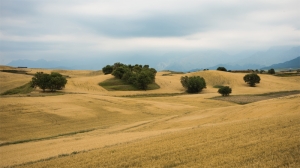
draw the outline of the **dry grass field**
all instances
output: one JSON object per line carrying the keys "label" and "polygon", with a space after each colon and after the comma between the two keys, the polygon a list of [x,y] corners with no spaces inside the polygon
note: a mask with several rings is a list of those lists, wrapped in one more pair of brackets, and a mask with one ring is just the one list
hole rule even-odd
{"label": "dry grass field", "polygon": [[[240,96],[251,99],[253,95],[264,94],[272,92],[300,90],[300,76],[278,77],[270,75],[260,75],[262,82],[255,87],[250,87],[242,80],[245,74],[214,71],[206,71],[184,74],[176,74],[164,75],[171,72],[159,72],[156,77],[156,82],[161,89],[146,91],[107,91],[97,83],[114,77],[110,75],[103,75],[101,71],[79,71],[53,70],[69,77],[66,87],[60,94],[42,93],[38,88],[29,94],[21,95],[0,95],[0,167],[300,167],[300,94],[298,93],[262,99],[246,104],[240,104],[228,101],[213,99],[218,96],[216,85],[229,85],[233,90],[232,96]],[[198,94],[184,94],[184,89],[179,82],[182,75],[198,75],[204,77],[208,87]],[[32,76],[23,74],[0,72],[0,93],[29,82]],[[50,73],[52,70],[34,69],[27,69],[32,74],[39,71]]]}

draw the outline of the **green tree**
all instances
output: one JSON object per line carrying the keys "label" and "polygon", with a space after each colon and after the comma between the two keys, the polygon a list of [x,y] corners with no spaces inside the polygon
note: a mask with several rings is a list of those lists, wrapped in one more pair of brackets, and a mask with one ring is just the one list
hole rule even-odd
{"label": "green tree", "polygon": [[232,89],[228,86],[224,86],[220,88],[219,87],[218,93],[219,93],[223,96],[228,96],[232,91]]}
{"label": "green tree", "polygon": [[218,67],[217,70],[220,71],[226,71],[228,70],[224,67]]}
{"label": "green tree", "polygon": [[117,78],[122,79],[123,76],[126,72],[126,67],[124,66],[120,66],[116,68],[112,73],[112,75],[116,77]]}
{"label": "green tree", "polygon": [[59,90],[65,87],[65,85],[67,82],[66,78],[64,77],[60,74],[56,72],[52,72],[50,75],[42,72],[37,72],[32,79],[31,83],[31,87],[38,87],[42,89],[44,91],[47,89],[51,89],[49,90],[53,91]]}
{"label": "green tree", "polygon": [[113,66],[109,65],[106,65],[106,66],[102,68],[102,70],[105,75],[110,74],[113,72]]}
{"label": "green tree", "polygon": [[253,74],[248,74],[243,77],[245,78],[243,78],[246,83],[247,83],[252,87],[254,87],[256,83],[260,83],[260,78],[257,74],[251,73]]}
{"label": "green tree", "polygon": [[60,89],[64,88],[67,82],[66,78],[64,77],[59,73],[55,72],[51,72],[50,76],[51,80],[50,78],[49,88],[51,91],[62,90]]}
{"label": "green tree", "polygon": [[139,75],[138,73],[137,79],[135,83],[138,88],[141,89],[146,90],[148,88],[148,84],[151,84],[152,83],[152,79],[151,78],[147,72],[148,71],[142,71]]}
{"label": "green tree", "polygon": [[181,82],[183,87],[186,88],[188,93],[197,93],[201,92],[203,88],[206,88],[206,84],[205,79],[199,76],[195,76],[189,77],[186,76],[181,78]]}
{"label": "green tree", "polygon": [[268,70],[268,74],[275,74],[275,70],[273,68]]}
{"label": "green tree", "polygon": [[50,85],[51,76],[48,74],[41,72],[37,72],[32,79],[31,84],[32,87],[38,87],[44,91],[46,90],[44,89],[48,89]]}

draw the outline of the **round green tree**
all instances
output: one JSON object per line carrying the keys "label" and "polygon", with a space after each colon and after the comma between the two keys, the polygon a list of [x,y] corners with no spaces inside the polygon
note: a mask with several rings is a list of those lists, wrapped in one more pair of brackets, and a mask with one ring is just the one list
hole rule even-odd
{"label": "round green tree", "polygon": [[251,74],[249,74],[245,75],[243,79],[244,79],[244,81],[252,87],[254,87],[256,83],[260,83],[260,78],[257,74],[253,73]]}
{"label": "round green tree", "polygon": [[223,96],[229,96],[229,95],[232,91],[232,89],[228,86],[224,86],[222,87],[218,90],[218,94],[219,93]]}
{"label": "round green tree", "polygon": [[206,84],[205,79],[199,76],[194,76],[190,77],[184,76],[186,77],[181,77],[181,80],[182,86],[186,88],[188,93],[197,93],[201,92],[203,88],[206,88]]}

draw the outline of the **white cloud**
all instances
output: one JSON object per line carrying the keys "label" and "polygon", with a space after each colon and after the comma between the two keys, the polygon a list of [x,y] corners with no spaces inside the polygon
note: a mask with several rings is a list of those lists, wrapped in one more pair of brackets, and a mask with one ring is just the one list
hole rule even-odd
{"label": "white cloud", "polygon": [[[18,3],[5,3],[0,8],[4,12],[0,16],[0,45],[5,46],[0,48],[1,56],[9,60],[9,53],[16,52],[19,48],[14,46],[35,43],[40,43],[44,49],[48,47],[47,51],[68,51],[71,45],[73,50],[69,54],[81,52],[92,52],[103,51],[110,52],[152,50],[162,51],[179,50],[220,49],[227,51],[249,49],[256,49],[267,48],[276,45],[300,45],[300,14],[298,9],[300,2],[295,0],[279,1],[261,1],[257,0],[249,1],[232,0],[228,1],[183,0],[149,1],[131,0],[125,1],[115,0],[107,1],[102,0],[98,1],[93,0],[83,1],[73,0],[57,1],[32,1],[29,6],[22,6],[22,12],[16,12],[21,8],[15,5]],[[40,45],[27,48],[34,50],[39,51]],[[10,47],[13,51],[8,51]]]}

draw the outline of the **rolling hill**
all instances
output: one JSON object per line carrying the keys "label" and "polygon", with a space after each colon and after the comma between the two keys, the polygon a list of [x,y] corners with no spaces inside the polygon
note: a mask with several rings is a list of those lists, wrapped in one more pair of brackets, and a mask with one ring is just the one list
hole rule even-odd
{"label": "rolling hill", "polygon": [[[65,89],[60,94],[42,93],[37,89],[30,94],[22,95],[0,96],[0,159],[0,167],[155,167],[299,167],[300,163],[300,123],[299,105],[300,93],[287,96],[275,97],[243,105],[231,102],[213,99],[218,95],[216,85],[229,85],[233,90],[232,97],[241,95],[245,99],[250,99],[261,94],[267,95],[273,92],[299,90],[300,77],[296,76],[283,78],[265,74],[261,74],[261,83],[254,87],[250,87],[242,80],[245,74],[214,71],[205,71],[183,74],[168,74],[171,72],[159,72],[156,77],[156,83],[160,85],[160,89],[148,91],[107,91],[97,83],[114,77],[110,75],[103,75],[102,71],[60,70],[54,70],[70,77]],[[208,87],[198,94],[185,94],[179,78],[184,75],[199,75],[205,78]],[[0,77],[7,79],[0,86],[1,92],[9,89],[8,85],[18,86],[30,79],[25,75],[0,72]],[[50,73],[50,69],[27,69],[32,73],[40,71]]]}

